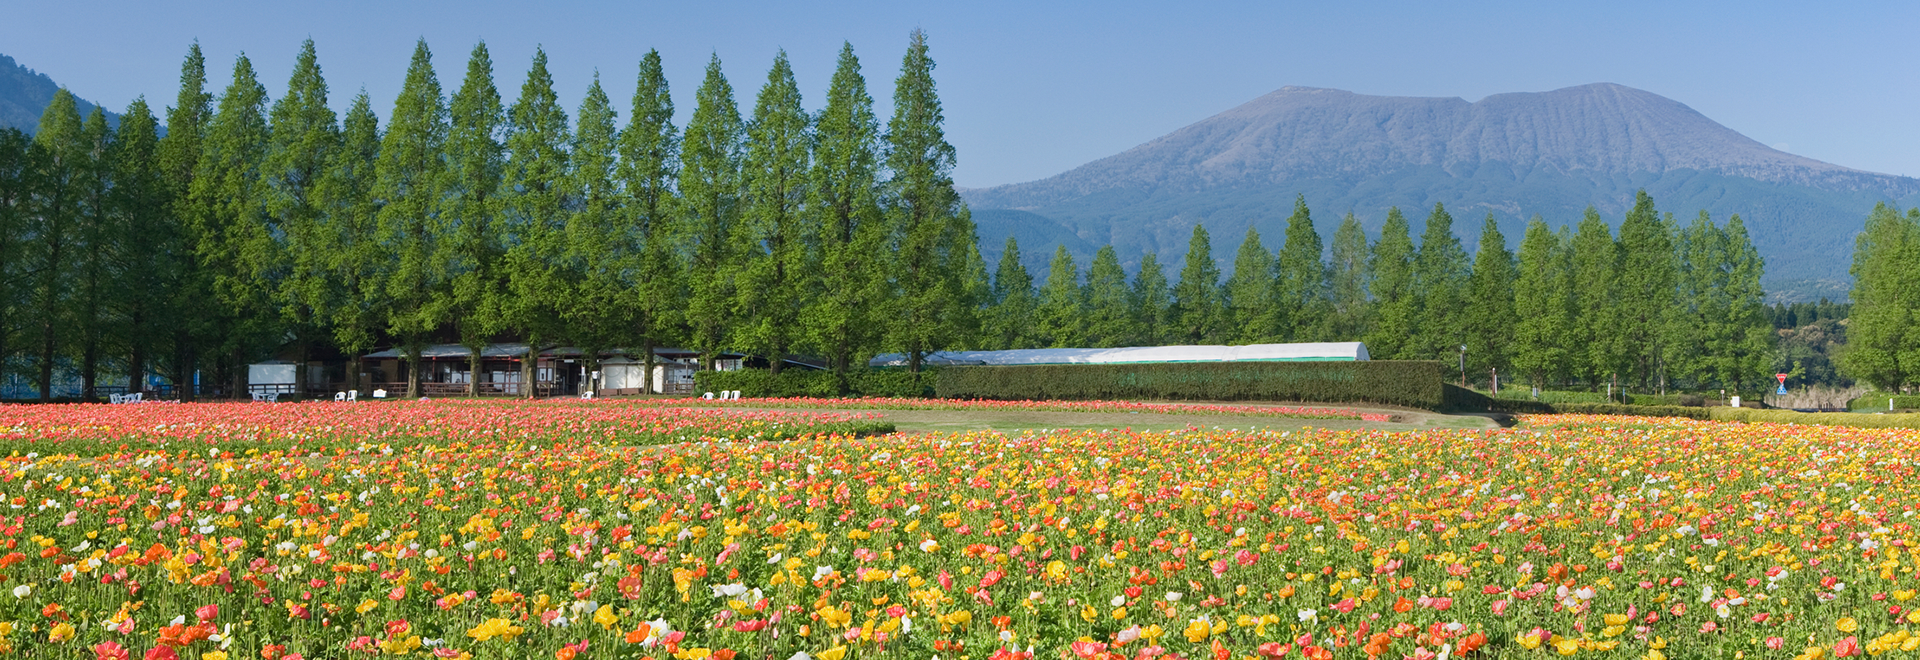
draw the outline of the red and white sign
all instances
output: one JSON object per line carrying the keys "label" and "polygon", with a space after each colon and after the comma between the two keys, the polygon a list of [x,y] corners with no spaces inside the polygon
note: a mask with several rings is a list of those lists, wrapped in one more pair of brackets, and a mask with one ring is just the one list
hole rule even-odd
{"label": "red and white sign", "polygon": [[1776,374],[1776,378],[1783,386],[1789,375],[1782,373],[1778,373],[1780,374]]}

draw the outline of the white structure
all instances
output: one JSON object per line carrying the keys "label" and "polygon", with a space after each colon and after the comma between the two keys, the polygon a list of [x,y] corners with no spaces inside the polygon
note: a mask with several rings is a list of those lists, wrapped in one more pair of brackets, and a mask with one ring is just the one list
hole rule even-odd
{"label": "white structure", "polygon": [[271,394],[294,393],[297,388],[297,365],[290,362],[272,361],[264,363],[250,364],[248,370],[248,387],[258,401],[260,394]]}
{"label": "white structure", "polygon": [[[1203,362],[1288,361],[1368,361],[1370,357],[1364,344],[1359,342],[1327,342],[1321,343],[1266,344],[1236,346],[1172,346],[1093,349],[1028,349],[993,351],[945,351],[930,353],[923,358],[923,364],[931,366],[991,366],[1069,364],[1123,364]],[[895,353],[876,356],[868,365],[876,367],[898,367],[907,365],[906,355]]]}

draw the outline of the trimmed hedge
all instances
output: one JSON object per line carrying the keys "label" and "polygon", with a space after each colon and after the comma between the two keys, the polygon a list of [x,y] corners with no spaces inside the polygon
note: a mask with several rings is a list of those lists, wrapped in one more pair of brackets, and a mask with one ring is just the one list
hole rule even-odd
{"label": "trimmed hedge", "polygon": [[1782,423],[1841,426],[1864,428],[1920,428],[1920,413],[1889,414],[1835,413],[1804,413],[1777,409],[1765,410],[1757,409],[1711,408],[1713,420],[1728,421]]}
{"label": "trimmed hedge", "polygon": [[1710,409],[1702,407],[1663,405],[1599,404],[1569,404],[1553,404],[1554,411],[1561,414],[1615,415],[1657,417],[1679,417],[1700,420],[1711,419]]}
{"label": "trimmed hedge", "polygon": [[[787,368],[776,377],[765,369],[746,369],[731,371],[702,371],[695,374],[696,390],[701,392],[731,390],[741,391],[743,397],[840,397],[834,373],[827,371]],[[935,369],[916,374],[901,370],[861,370],[848,373],[851,396],[919,398],[933,396]]]}
{"label": "trimmed hedge", "polygon": [[936,374],[934,391],[941,398],[1013,400],[1155,400],[1280,401],[1383,404],[1438,410],[1449,404],[1444,388],[1444,365],[1436,361],[1334,361],[1325,362],[1219,362],[942,367]]}
{"label": "trimmed hedge", "polygon": [[1920,395],[1906,395],[1890,394],[1882,392],[1870,392],[1862,396],[1851,400],[1847,404],[1848,410],[1877,411],[1886,411],[1888,399],[1892,399],[1894,408],[1902,410],[1920,409]]}

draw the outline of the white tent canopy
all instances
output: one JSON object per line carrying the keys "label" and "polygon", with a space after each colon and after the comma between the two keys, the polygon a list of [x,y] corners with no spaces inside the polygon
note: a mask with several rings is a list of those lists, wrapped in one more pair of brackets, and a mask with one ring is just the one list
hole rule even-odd
{"label": "white tent canopy", "polygon": [[[1319,343],[1265,344],[1237,346],[1171,346],[1093,349],[1028,349],[993,351],[940,351],[924,355],[923,364],[931,366],[988,366],[1066,364],[1124,364],[1190,362],[1276,361],[1365,361],[1371,358],[1362,342],[1324,342]],[[907,365],[906,355],[895,353],[876,356],[868,365],[876,367],[897,367]]]}

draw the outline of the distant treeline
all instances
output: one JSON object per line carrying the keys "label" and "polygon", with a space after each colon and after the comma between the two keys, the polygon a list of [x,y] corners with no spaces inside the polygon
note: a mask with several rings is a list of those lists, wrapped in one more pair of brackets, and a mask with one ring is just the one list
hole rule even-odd
{"label": "distant treeline", "polygon": [[1477,253],[1469,256],[1454,233],[1452,216],[1439,204],[1428,215],[1417,247],[1399,209],[1389,211],[1380,239],[1371,243],[1352,213],[1343,218],[1326,250],[1304,199],[1297,200],[1281,249],[1270,253],[1256,230],[1248,229],[1224,281],[1214,265],[1210,236],[1196,224],[1178,284],[1170,284],[1155,255],[1147,253],[1130,286],[1111,246],[1097,251],[1083,284],[1072,256],[1058,248],[1039,288],[1020,262],[1017,244],[1010,238],[992,285],[981,349],[1364,340],[1375,359],[1436,359],[1456,364],[1464,350],[1466,378],[1485,384],[1497,368],[1507,381],[1600,389],[1614,382],[1641,391],[1669,388],[1753,388],[1768,378],[1773,335],[1760,284],[1763,266],[1738,215],[1718,225],[1704,213],[1685,226],[1658,212],[1643,191],[1616,234],[1592,208],[1575,229],[1555,232],[1536,216],[1514,254],[1489,214]]}

